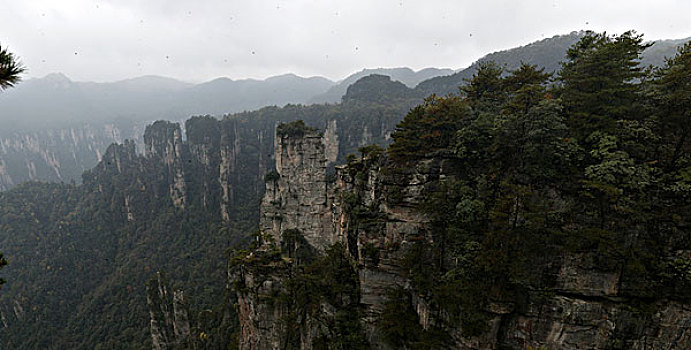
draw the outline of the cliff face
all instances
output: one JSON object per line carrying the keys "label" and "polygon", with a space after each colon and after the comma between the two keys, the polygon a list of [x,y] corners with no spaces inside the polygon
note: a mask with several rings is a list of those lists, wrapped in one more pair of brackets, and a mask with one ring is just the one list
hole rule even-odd
{"label": "cliff face", "polygon": [[270,235],[273,241],[280,242],[282,233],[287,230],[294,229],[299,229],[309,245],[321,250],[335,242],[328,233],[332,231],[329,208],[330,200],[327,193],[325,147],[324,140],[319,134],[313,133],[298,138],[286,136],[277,138],[277,145],[275,154],[276,164],[276,179],[268,179],[266,192],[262,200],[260,222],[260,228],[265,234]]}
{"label": "cliff face", "polygon": [[7,190],[23,182],[34,181],[70,182],[79,180],[82,173],[96,165],[100,160],[106,148],[113,143],[122,143],[126,138],[141,144],[144,127],[144,123],[134,122],[123,122],[118,124],[112,123],[75,125],[70,127],[46,129],[31,131],[0,131],[0,191]]}
{"label": "cliff face", "polygon": [[[261,246],[238,267],[234,266],[230,272],[231,281],[237,286],[238,314],[241,327],[240,348],[245,349],[271,349],[285,346],[291,337],[283,321],[294,306],[276,303],[272,297],[291,288],[289,280],[302,265],[291,251],[292,234],[299,232],[307,245],[322,253],[330,244],[339,243],[345,247],[348,257],[356,266],[358,298],[353,310],[360,309],[359,322],[371,347],[385,349],[391,348],[381,334],[381,316],[392,290],[402,288],[411,296],[404,308],[409,307],[416,313],[418,326],[425,330],[441,326],[450,336],[451,348],[493,349],[500,348],[520,349],[543,346],[550,349],[616,348],[645,349],[691,348],[691,309],[683,302],[637,294],[627,287],[622,274],[605,270],[597,264],[593,252],[571,253],[547,262],[536,262],[534,273],[549,275],[553,284],[549,291],[527,290],[517,303],[497,302],[486,305],[484,313],[488,316],[485,329],[480,335],[468,337],[459,323],[450,322],[426,296],[416,290],[404,263],[408,252],[420,241],[432,243],[437,238],[431,219],[419,209],[423,198],[439,191],[463,171],[452,159],[437,158],[420,161],[410,168],[385,171],[379,154],[371,154],[336,169],[335,181],[327,181],[323,166],[325,159],[324,140],[313,134],[281,138],[276,147],[276,176],[267,179],[267,190],[261,206]],[[300,319],[292,327],[300,328],[299,348],[312,349],[319,334],[329,333],[328,325],[333,323],[335,306],[321,301],[318,310]],[[280,255],[282,259],[270,258],[271,254]]]}
{"label": "cliff face", "polygon": [[152,347],[155,350],[163,350],[189,347],[191,342],[190,335],[190,323],[186,303],[185,303],[183,291],[177,290],[170,295],[167,284],[159,272],[155,278],[148,283],[147,288],[147,302],[149,309],[151,321]]}

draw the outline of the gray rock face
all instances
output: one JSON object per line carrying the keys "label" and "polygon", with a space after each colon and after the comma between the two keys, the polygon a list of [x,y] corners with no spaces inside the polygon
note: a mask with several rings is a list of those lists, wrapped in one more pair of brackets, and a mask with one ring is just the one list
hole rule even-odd
{"label": "gray rock face", "polygon": [[[240,330],[240,339],[239,348],[245,350],[258,350],[281,349],[286,342],[285,335],[285,326],[281,319],[284,311],[265,301],[273,293],[282,285],[284,277],[288,271],[278,265],[263,265],[265,266],[244,267],[239,271],[231,275],[231,279],[235,281],[241,281],[242,285],[241,289],[236,288],[237,298],[237,304],[236,309],[238,314]],[[265,270],[269,268],[272,272],[267,274]]]}
{"label": "gray rock face", "polygon": [[48,128],[37,130],[14,131],[10,130],[0,130],[0,191],[4,191],[24,182],[29,181],[79,182],[84,171],[93,167],[100,161],[107,147],[112,143],[121,143],[126,139],[130,139],[141,145],[144,123],[131,122],[118,125],[112,123],[92,124],[83,124],[60,128]]}
{"label": "gray rock face", "polygon": [[150,327],[152,338],[152,348],[155,350],[161,350],[185,348],[190,344],[190,326],[188,314],[182,291],[178,290],[173,292],[172,299],[167,289],[167,285],[160,273],[157,273],[155,279],[149,282],[147,286],[147,303],[149,308],[151,321]]}
{"label": "gray rock face", "polygon": [[[365,159],[336,169],[335,182],[327,182],[324,167],[326,160],[324,143],[318,135],[310,134],[303,137],[278,139],[276,147],[276,165],[278,176],[268,182],[261,208],[261,233],[266,239],[258,252],[276,251],[281,245],[282,233],[289,229],[299,229],[309,243],[322,252],[330,243],[341,242],[346,246],[352,260],[357,262],[361,304],[365,309],[361,321],[373,348],[388,349],[378,333],[376,322],[386,300],[386,291],[398,285],[411,290],[413,308],[417,313],[421,327],[426,328],[438,321],[430,310],[429,302],[413,290],[400,261],[414,241],[433,239],[428,218],[416,209],[424,195],[460,171],[449,159],[430,159],[394,174],[382,173],[377,160]],[[545,347],[549,349],[596,349],[619,348],[644,349],[691,349],[691,306],[679,302],[659,300],[647,306],[651,316],[645,323],[630,298],[621,293],[621,277],[618,273],[602,272],[583,254],[572,254],[555,261],[555,285],[551,294],[538,296],[536,292],[527,292],[527,305],[490,304],[485,312],[491,315],[486,332],[479,337],[463,338],[460,327],[446,326],[454,341],[453,349],[519,349]],[[230,278],[244,286],[238,293],[238,312],[242,329],[240,345],[242,349],[277,349],[284,344],[285,336],[280,320],[284,311],[270,305],[265,297],[281,289],[290,261],[285,261],[262,266],[245,266]],[[310,335],[316,330],[302,330],[301,349],[312,349]],[[353,206],[358,206],[360,214],[354,214]],[[621,334],[629,334],[625,340]]]}
{"label": "gray rock face", "polygon": [[184,209],[186,198],[186,192],[185,177],[183,165],[183,148],[182,135],[179,124],[162,121],[158,121],[149,127],[144,135],[145,151],[146,157],[157,160],[166,166],[168,170],[169,193],[173,204],[176,208]]}
{"label": "gray rock face", "polygon": [[260,219],[260,226],[263,233],[271,236],[274,242],[281,242],[281,236],[284,231],[290,229],[298,229],[311,246],[321,251],[335,242],[332,233],[330,211],[328,210],[330,202],[327,194],[325,146],[323,138],[315,132],[299,138],[289,137],[279,137],[275,155],[278,178],[267,182],[267,188],[262,201]]}

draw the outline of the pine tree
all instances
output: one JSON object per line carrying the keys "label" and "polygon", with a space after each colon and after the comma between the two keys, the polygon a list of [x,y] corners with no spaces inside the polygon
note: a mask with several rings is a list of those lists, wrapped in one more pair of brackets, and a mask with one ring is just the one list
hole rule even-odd
{"label": "pine tree", "polygon": [[567,51],[567,62],[563,63],[559,78],[562,84],[559,90],[567,117],[580,142],[585,141],[591,133],[596,131],[611,133],[615,130],[617,120],[626,119],[639,119],[641,108],[639,97],[641,89],[641,79],[645,77],[645,72],[639,65],[641,54],[649,45],[642,43],[642,35],[638,35],[633,31],[628,31],[618,36],[609,36],[605,33],[588,32],[584,37]]}
{"label": "pine tree", "polygon": [[25,70],[22,64],[17,59],[14,54],[8,51],[7,48],[3,48],[0,44],[0,90],[3,90],[12,87],[21,80],[20,74],[22,74]]}
{"label": "pine tree", "polygon": [[466,81],[468,84],[460,88],[461,94],[469,103],[472,108],[478,113],[483,111],[492,112],[498,111],[498,106],[505,101],[506,95],[503,84],[502,75],[504,71],[499,65],[492,61],[480,63],[477,71],[471,78]]}
{"label": "pine tree", "polygon": [[[25,69],[20,62],[17,61],[14,55],[0,45],[0,90],[3,90],[12,87],[20,81],[20,75]],[[0,251],[0,269],[8,263]],[[0,278],[0,288],[5,282],[5,280]]]}
{"label": "pine tree", "polygon": [[684,155],[688,156],[691,152],[691,41],[679,48],[676,56],[667,60],[666,65],[657,70],[653,82],[653,94],[656,107],[660,135],[663,135],[662,142],[662,160],[669,171],[678,167],[683,159]]}

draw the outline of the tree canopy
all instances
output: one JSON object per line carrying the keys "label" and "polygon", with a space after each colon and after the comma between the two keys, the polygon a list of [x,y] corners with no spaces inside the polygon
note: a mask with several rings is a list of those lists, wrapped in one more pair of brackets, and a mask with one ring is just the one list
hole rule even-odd
{"label": "tree canopy", "polygon": [[0,90],[4,90],[13,86],[21,80],[21,75],[25,70],[25,68],[13,53],[9,52],[7,48],[0,45]]}

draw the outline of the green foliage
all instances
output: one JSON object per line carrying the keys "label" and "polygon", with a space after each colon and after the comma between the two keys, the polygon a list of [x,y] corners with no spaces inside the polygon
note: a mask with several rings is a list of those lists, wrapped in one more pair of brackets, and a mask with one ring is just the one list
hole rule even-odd
{"label": "green foliage", "polygon": [[392,134],[393,142],[387,152],[395,162],[403,162],[417,160],[440,151],[451,150],[456,132],[469,115],[469,106],[459,97],[440,98],[435,95],[426,99],[423,104],[416,107],[398,124],[396,131]]}
{"label": "green foliage", "polygon": [[275,182],[279,180],[280,178],[280,174],[275,170],[271,170],[264,175],[264,181],[267,182]]}
{"label": "green foliage", "polygon": [[398,103],[410,99],[415,99],[419,97],[417,92],[409,88],[399,81],[392,81],[390,77],[377,74],[372,74],[359,80],[347,88],[347,92],[342,98],[343,104],[372,103],[382,103],[389,104]]}
{"label": "green foliage", "polygon": [[429,349],[438,349],[449,348],[451,337],[440,328],[432,325],[428,329],[424,329],[420,324],[418,316],[413,307],[412,297],[407,291],[402,288],[396,288],[391,290],[387,294],[387,298],[385,303],[377,325],[385,341],[394,348],[401,349],[414,349],[418,350]]}
{"label": "green foliage", "polygon": [[640,119],[643,104],[639,98],[641,90],[641,80],[646,74],[639,65],[642,51],[650,45],[643,44],[642,35],[638,35],[632,30],[617,36],[609,36],[604,33],[587,32],[585,36],[567,51],[567,59],[558,75],[562,85],[559,92],[569,121],[578,140],[582,143],[594,131],[613,133],[618,119]]}
{"label": "green foliage", "polygon": [[315,128],[309,127],[305,124],[303,120],[298,120],[288,123],[283,123],[278,126],[276,130],[276,133],[279,138],[288,137],[292,137],[297,138],[302,137],[307,134],[313,133],[317,131]]}
{"label": "green foliage", "polygon": [[506,98],[506,94],[502,77],[503,69],[494,62],[490,61],[480,63],[476,73],[467,81],[467,85],[460,88],[462,94],[475,111],[493,111],[492,108],[503,104]]}
{"label": "green foliage", "polygon": [[[568,59],[559,75],[561,85],[553,90],[547,90],[549,75],[529,64],[504,74],[498,65],[484,64],[463,90],[464,97],[436,98],[424,106],[448,106],[445,117],[426,112],[422,106],[412,111],[399,126],[389,153],[394,162],[384,169],[392,174],[402,171],[396,160],[411,161],[445,155],[431,150],[454,148],[456,157],[447,157],[447,164],[460,164],[460,171],[445,174],[445,178],[426,186],[419,209],[431,220],[418,237],[410,237],[403,263],[413,293],[424,299],[435,313],[443,314],[436,322],[460,324],[464,335],[478,335],[486,329],[490,304],[516,310],[551,293],[556,283],[553,263],[570,256],[588,269],[619,274],[620,278],[619,294],[635,301],[665,298],[688,301],[688,262],[684,253],[691,248],[687,233],[691,203],[691,166],[688,121],[689,53],[691,46],[687,45],[649,80],[637,61],[645,46],[640,35],[630,32],[616,36],[588,33],[568,51]],[[382,315],[392,345],[400,347],[409,340],[395,328],[396,321],[415,327],[416,317],[404,309],[393,307],[412,303],[399,293]],[[454,140],[425,146],[419,141],[432,124],[446,120]],[[622,347],[639,335],[651,318],[645,316],[640,324],[621,330]],[[420,331],[411,329],[404,332],[420,340]]]}
{"label": "green foliage", "polygon": [[[318,320],[327,327],[328,332],[317,335],[314,346],[321,349],[368,349],[369,345],[364,335],[364,330],[360,327],[359,285],[357,273],[353,266],[342,245],[338,243],[326,249],[325,255],[303,264],[293,264],[290,276],[284,281],[283,288],[271,297],[274,305],[284,311],[283,326],[286,331],[285,340],[285,348],[294,348],[298,346],[300,337],[299,333],[302,328],[306,327],[307,319],[313,318]],[[333,317],[326,316],[321,313],[323,302],[336,309]]]}
{"label": "green foliage", "polygon": [[364,245],[363,252],[363,254],[365,258],[370,260],[374,266],[378,265],[380,257],[379,255],[380,251],[376,244],[372,242],[369,242]]}
{"label": "green foliage", "polygon": [[[19,61],[15,58],[14,54],[10,52],[5,48],[0,45],[0,90],[3,90],[12,87],[21,80],[20,75],[25,69]],[[9,264],[0,251],[0,268]],[[6,281],[4,279],[0,278],[0,289]]]}
{"label": "green foliage", "polygon": [[[3,253],[0,252],[0,268],[1,268],[7,265],[8,263],[7,259],[4,257]],[[6,283],[6,281],[4,279],[0,278],[0,289],[2,288],[2,284]]]}
{"label": "green foliage", "polygon": [[660,157],[659,161],[663,162],[663,167],[676,170],[688,165],[688,154],[691,154],[691,88],[689,84],[691,80],[691,41],[680,47],[676,55],[668,60],[664,66],[655,71],[653,79],[651,93],[656,112],[656,120],[657,133],[662,136],[660,140]]}
{"label": "green foliage", "polygon": [[0,44],[0,90],[4,90],[8,88],[12,87],[21,80],[20,74],[21,74],[26,70],[23,66],[14,55],[14,54],[8,51],[7,47],[3,48]]}
{"label": "green foliage", "polygon": [[376,162],[384,155],[385,151],[382,147],[376,144],[370,144],[372,145],[363,146],[357,149],[361,154],[363,159],[371,160]]}

